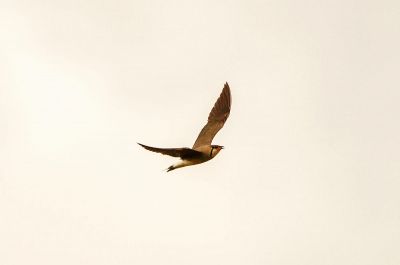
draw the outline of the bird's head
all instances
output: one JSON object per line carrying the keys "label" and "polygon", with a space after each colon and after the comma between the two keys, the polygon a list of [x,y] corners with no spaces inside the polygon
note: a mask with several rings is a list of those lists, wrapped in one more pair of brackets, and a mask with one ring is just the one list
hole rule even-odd
{"label": "bird's head", "polygon": [[211,145],[211,157],[214,157],[223,149],[225,148],[223,146],[215,145]]}

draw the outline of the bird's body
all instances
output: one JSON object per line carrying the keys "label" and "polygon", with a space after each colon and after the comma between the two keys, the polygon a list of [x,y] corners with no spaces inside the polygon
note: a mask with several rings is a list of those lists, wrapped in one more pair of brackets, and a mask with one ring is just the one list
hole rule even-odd
{"label": "bird's body", "polygon": [[211,143],[217,132],[222,128],[230,113],[231,101],[231,95],[228,83],[225,83],[224,87],[220,96],[214,106],[209,115],[207,124],[203,128],[197,138],[192,148],[156,148],[137,143],[147,150],[180,158],[181,160],[167,169],[167,172],[179,168],[203,163],[215,157],[223,148],[223,146],[213,145]]}

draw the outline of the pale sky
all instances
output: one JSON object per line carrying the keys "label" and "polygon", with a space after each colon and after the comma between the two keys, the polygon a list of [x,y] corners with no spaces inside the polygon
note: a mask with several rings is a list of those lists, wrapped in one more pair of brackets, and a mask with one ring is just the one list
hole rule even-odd
{"label": "pale sky", "polygon": [[[45,1],[2,0],[0,11],[0,265],[77,265],[143,264],[322,265],[396,265],[400,264],[400,103],[400,1],[256,1],[252,0],[232,1],[161,1],[113,0]],[[165,169],[177,159],[146,151],[135,142],[161,147],[191,147],[226,81],[230,84],[233,99],[231,115],[213,143],[226,146],[217,157],[207,163],[166,173]]]}

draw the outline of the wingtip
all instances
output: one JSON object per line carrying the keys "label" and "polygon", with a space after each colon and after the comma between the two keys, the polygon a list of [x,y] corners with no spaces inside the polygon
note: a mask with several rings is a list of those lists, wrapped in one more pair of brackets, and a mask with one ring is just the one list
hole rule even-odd
{"label": "wingtip", "polygon": [[225,82],[222,93],[225,93],[223,92],[228,93],[229,93],[229,98],[231,99],[230,91],[230,87],[228,83],[229,82]]}

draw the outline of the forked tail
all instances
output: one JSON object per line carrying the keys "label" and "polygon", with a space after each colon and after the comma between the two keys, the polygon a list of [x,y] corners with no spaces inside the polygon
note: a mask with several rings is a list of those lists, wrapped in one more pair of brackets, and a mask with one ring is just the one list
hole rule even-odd
{"label": "forked tail", "polygon": [[171,166],[167,168],[167,172],[171,171],[177,168],[178,167],[176,167],[173,165],[171,165]]}

